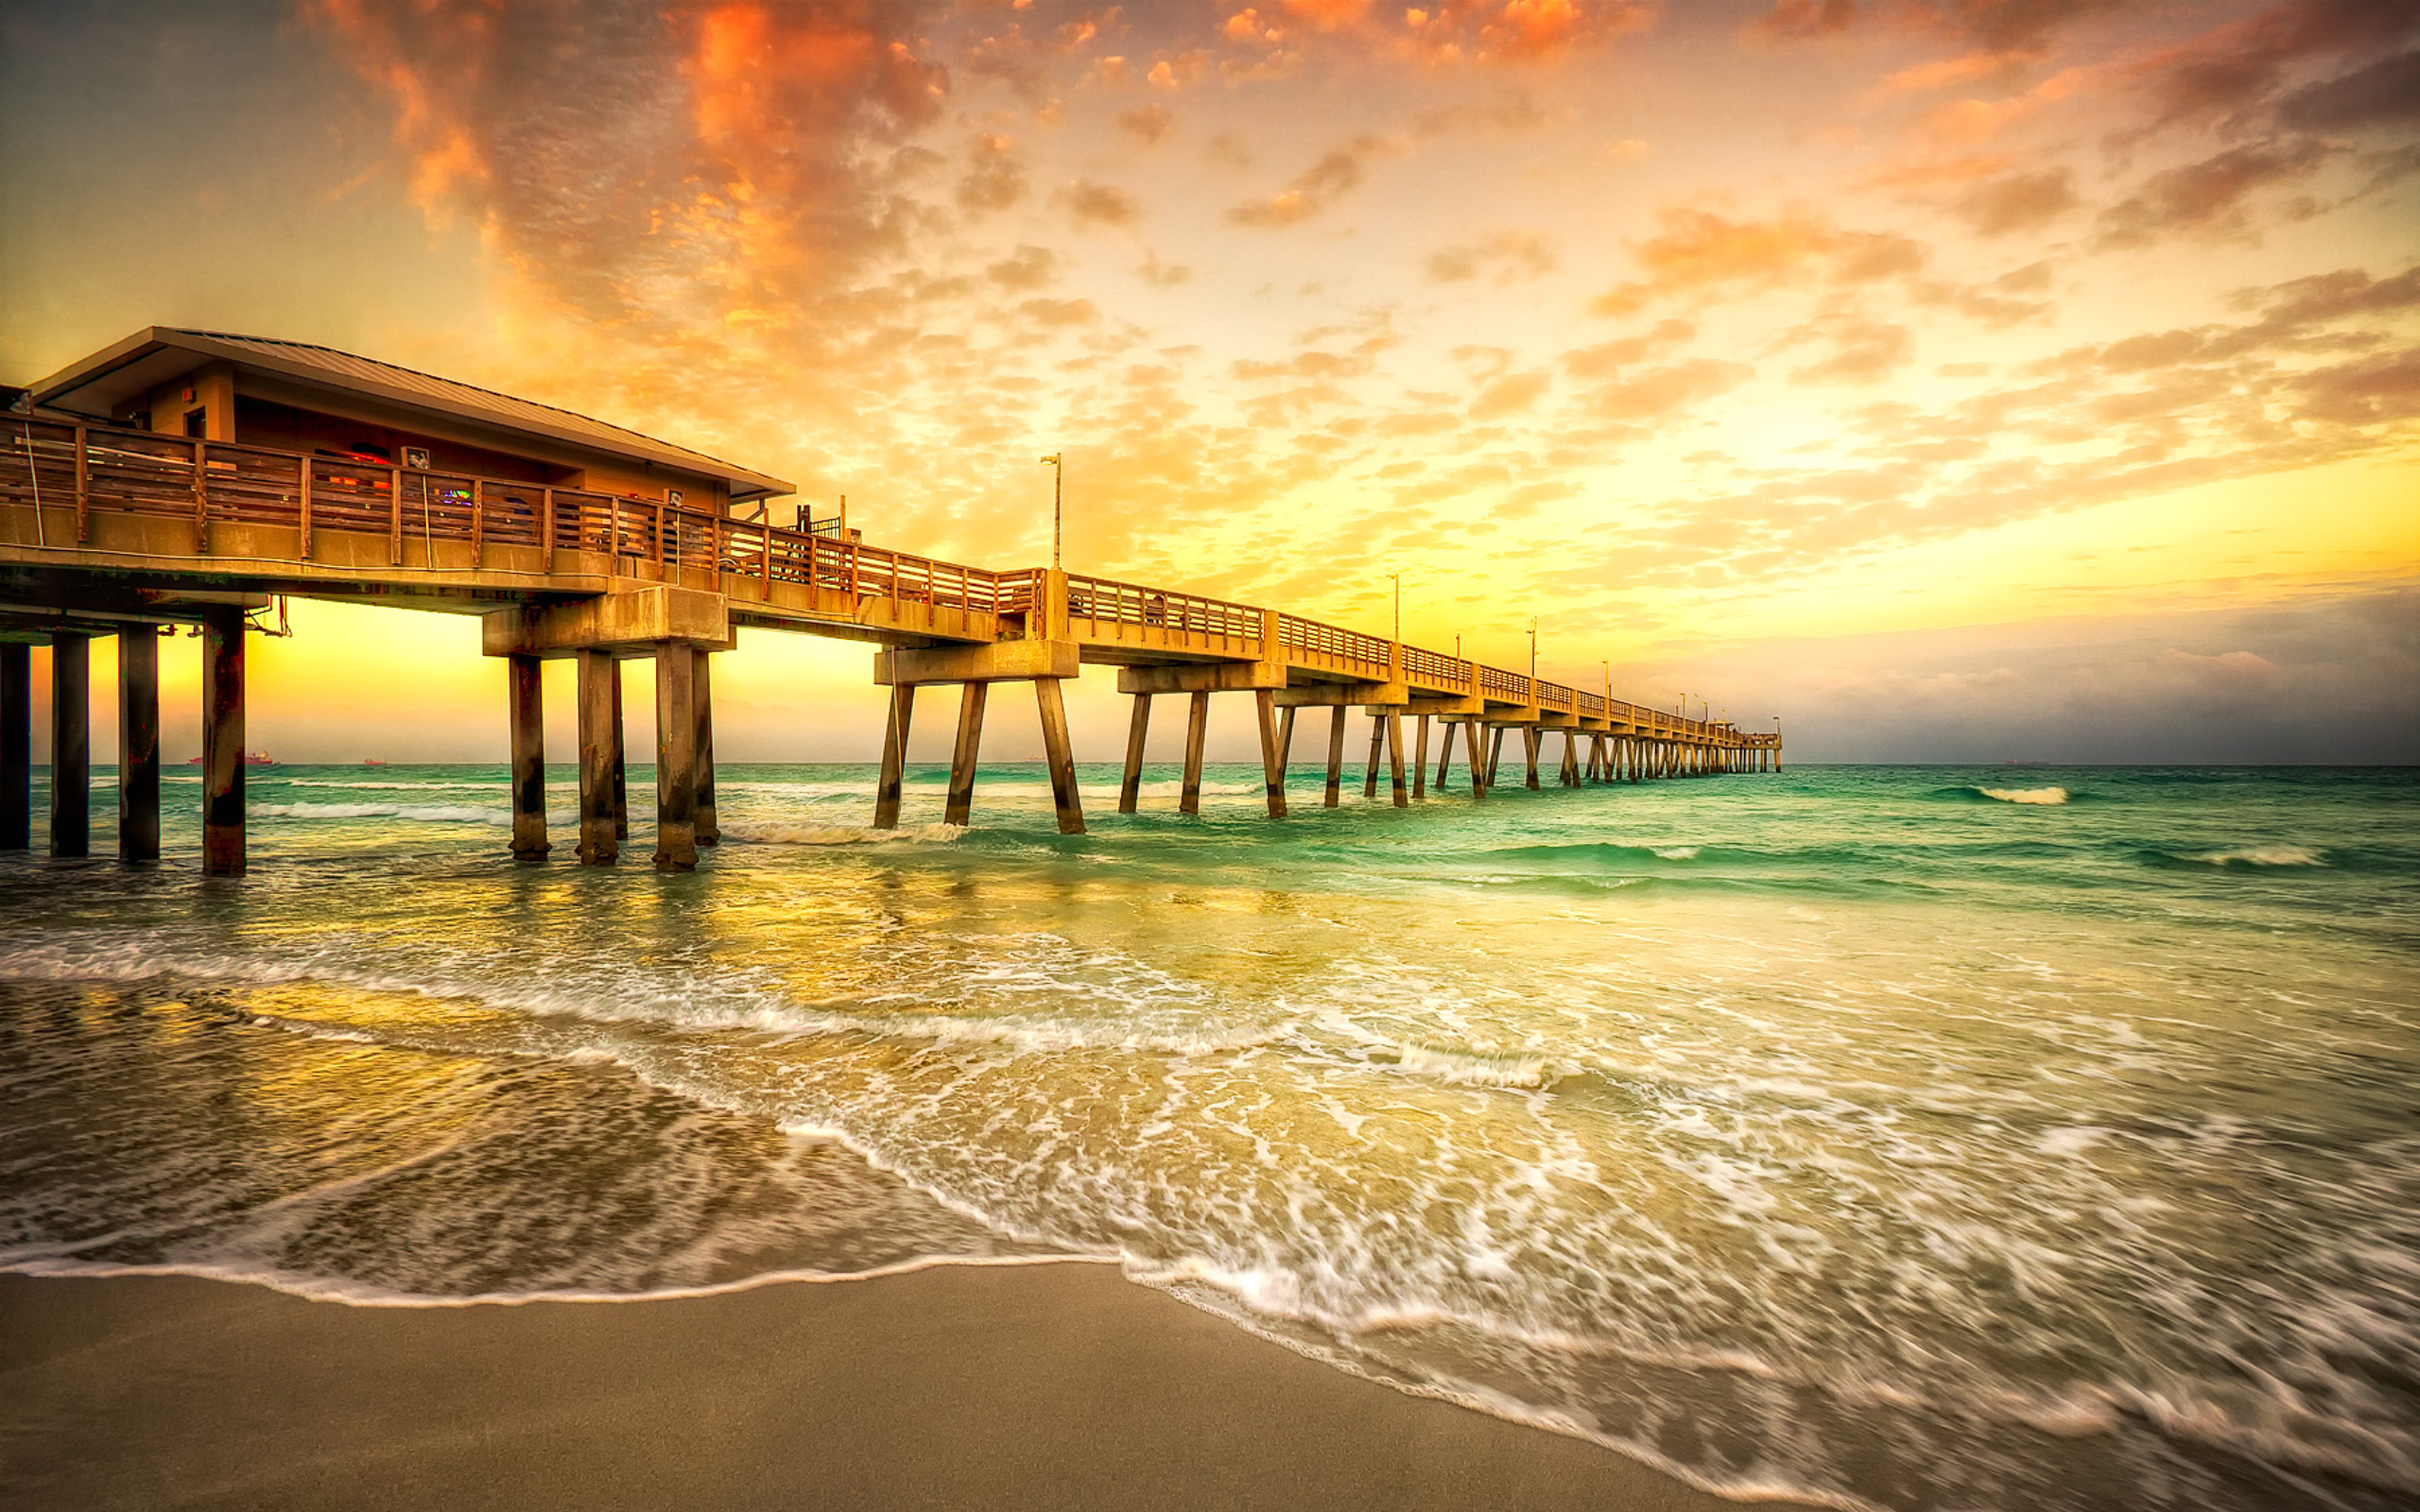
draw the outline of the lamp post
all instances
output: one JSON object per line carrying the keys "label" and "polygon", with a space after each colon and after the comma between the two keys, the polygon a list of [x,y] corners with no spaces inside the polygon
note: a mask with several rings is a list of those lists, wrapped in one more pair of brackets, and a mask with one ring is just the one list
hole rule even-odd
{"label": "lamp post", "polygon": [[1401,641],[1401,576],[1399,572],[1388,575],[1393,585],[1393,638],[1399,644]]}
{"label": "lamp post", "polygon": [[1530,644],[1530,674],[1532,685],[1530,692],[1531,701],[1536,701],[1536,691],[1534,687],[1537,669],[1537,621],[1534,616],[1529,632]]}
{"label": "lamp post", "polygon": [[1053,466],[1054,472],[1053,550],[1052,563],[1054,571],[1063,568],[1062,550],[1063,502],[1063,470],[1062,454],[1055,453],[1039,459],[1042,464]]}

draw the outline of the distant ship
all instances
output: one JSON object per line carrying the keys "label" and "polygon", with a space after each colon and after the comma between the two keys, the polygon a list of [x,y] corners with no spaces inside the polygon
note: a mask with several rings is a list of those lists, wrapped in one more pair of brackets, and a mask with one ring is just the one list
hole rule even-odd
{"label": "distant ship", "polygon": [[[271,766],[279,765],[273,757],[262,752],[249,752],[244,755],[242,764],[247,766]],[[203,757],[199,754],[188,759],[188,765],[200,766],[203,763]]]}
{"label": "distant ship", "polygon": [[364,758],[360,765],[367,766],[382,766],[389,764],[383,759],[375,758]]}

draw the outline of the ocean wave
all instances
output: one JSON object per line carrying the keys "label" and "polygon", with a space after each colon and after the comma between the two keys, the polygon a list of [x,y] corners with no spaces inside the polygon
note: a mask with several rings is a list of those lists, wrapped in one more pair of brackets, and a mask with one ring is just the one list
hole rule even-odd
{"label": "ocean wave", "polygon": [[2070,796],[2066,788],[2055,786],[2023,789],[1976,788],[1984,798],[2010,803],[2031,805],[2062,805],[2067,803]]}
{"label": "ocean wave", "polygon": [[1540,1089],[1560,1078],[1563,1072],[1544,1056],[1526,1052],[1491,1052],[1415,1043],[1400,1047],[1398,1064],[1406,1072],[1462,1085],[1506,1088]]}
{"label": "ocean wave", "polygon": [[2190,855],[2184,859],[2223,868],[2239,865],[2266,868],[2290,867],[2325,867],[2328,865],[2319,850],[2309,847],[2283,844],[2264,844]]}
{"label": "ocean wave", "polygon": [[[388,817],[436,823],[471,823],[500,827],[511,825],[513,816],[509,808],[492,808],[460,804],[418,805],[390,802],[331,803],[307,801],[279,804],[253,804],[250,812],[256,816],[316,820]],[[579,816],[571,812],[547,815],[550,827],[576,828]]]}
{"label": "ocean wave", "polygon": [[815,846],[900,843],[949,844],[959,840],[967,832],[965,827],[938,822],[883,830],[860,824],[738,821],[720,824],[722,839],[756,844]]}

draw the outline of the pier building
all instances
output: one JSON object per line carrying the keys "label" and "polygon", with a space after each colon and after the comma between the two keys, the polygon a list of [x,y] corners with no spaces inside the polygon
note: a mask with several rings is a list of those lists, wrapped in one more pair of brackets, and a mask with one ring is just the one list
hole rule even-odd
{"label": "pier building", "polygon": [[0,400],[0,849],[30,849],[31,644],[51,645],[51,853],[76,857],[89,850],[90,640],[119,637],[120,857],[141,863],[160,855],[157,637],[184,625],[204,638],[202,867],[214,874],[244,870],[245,638],[278,594],[479,615],[485,653],[506,661],[513,854],[547,855],[540,662],[577,662],[579,860],[612,865],[629,837],[620,663],[651,657],[656,664],[656,866],[687,870],[717,839],[711,661],[746,627],[851,639],[874,646],[873,678],[890,690],[873,825],[894,827],[919,690],[955,683],[960,691],[944,818],[966,824],[992,684],[1029,682],[1037,699],[1059,829],[1085,829],[1060,683],[1090,666],[1112,668],[1133,704],[1117,808],[1134,813],[1154,699],[1187,700],[1181,810],[1198,811],[1210,696],[1229,693],[1253,699],[1270,817],[1284,817],[1297,716],[1325,710],[1323,806],[1340,802],[1352,710],[1370,716],[1363,795],[1376,798],[1382,768],[1399,807],[1456,779],[1477,799],[1495,788],[1512,738],[1523,786],[1571,785],[1780,768],[1780,740],[1299,616],[1282,610],[1050,568],[986,569],[866,543],[799,511],[786,481],[565,410],[305,343],[154,326]]}

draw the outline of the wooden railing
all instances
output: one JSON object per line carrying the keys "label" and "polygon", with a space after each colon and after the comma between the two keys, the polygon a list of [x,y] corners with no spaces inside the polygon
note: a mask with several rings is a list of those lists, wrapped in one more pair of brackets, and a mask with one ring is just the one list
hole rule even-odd
{"label": "wooden railing", "polygon": [[[209,556],[213,525],[296,529],[300,560],[313,558],[316,531],[385,537],[390,565],[434,567],[436,541],[470,542],[475,560],[488,543],[540,549],[546,571],[562,550],[604,554],[615,568],[639,561],[809,587],[852,597],[950,609],[988,617],[1033,610],[1047,576],[1040,568],[997,572],[886,550],[657,499],[391,465],[384,462],[0,414],[0,506],[41,506],[8,545],[70,547],[89,542],[95,511],[188,520],[196,555]],[[1066,609],[1072,621],[1195,635],[1266,646],[1272,613],[1277,652],[1331,663],[1373,681],[1394,678],[1508,704],[1604,717],[1654,734],[1746,746],[1779,746],[1778,736],[1752,735],[1680,717],[1299,616],[1177,591],[1068,575]],[[48,511],[72,509],[73,540],[49,540]]]}

